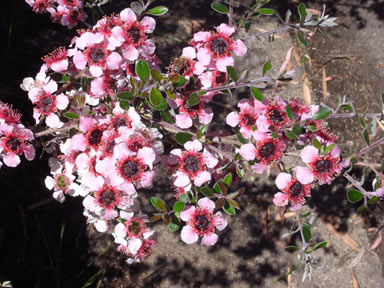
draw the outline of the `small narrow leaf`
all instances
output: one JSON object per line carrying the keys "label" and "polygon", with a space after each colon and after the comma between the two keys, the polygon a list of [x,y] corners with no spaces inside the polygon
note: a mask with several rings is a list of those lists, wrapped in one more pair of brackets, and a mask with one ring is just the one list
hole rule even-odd
{"label": "small narrow leaf", "polygon": [[176,212],[180,212],[184,210],[185,204],[184,202],[180,201],[176,202],[173,206],[173,210]]}
{"label": "small narrow leaf", "polygon": [[148,14],[156,16],[160,16],[166,14],[168,12],[168,8],[164,6],[158,6],[153,8],[149,10],[148,9]]}
{"label": "small narrow leaf", "polygon": [[296,246],[287,246],[283,249],[295,250],[299,250],[301,249]]}
{"label": "small narrow leaf", "polygon": [[231,79],[235,82],[238,81],[238,76],[236,70],[235,71],[234,67],[230,66],[227,66],[226,69],[227,69],[227,73]]}
{"label": "small narrow leaf", "polygon": [[271,62],[269,61],[265,63],[263,67],[263,76],[265,76],[265,75],[271,68]]}
{"label": "small narrow leaf", "polygon": [[194,106],[200,103],[200,97],[196,94],[198,93],[193,93],[188,97],[187,102],[189,106]]}
{"label": "small narrow leaf", "polygon": [[307,15],[306,8],[305,4],[304,3],[300,3],[298,7],[298,11],[300,16],[300,24],[302,25],[305,21]]}
{"label": "small narrow leaf", "polygon": [[309,45],[308,44],[308,43],[304,38],[302,33],[298,31],[296,35],[297,35],[298,40],[305,46]]}
{"label": "small narrow leaf", "polygon": [[179,198],[180,200],[181,201],[185,203],[188,203],[189,199],[188,194],[182,194],[182,196],[181,194]]}
{"label": "small narrow leaf", "polygon": [[285,129],[284,134],[287,138],[292,139],[292,140],[296,138],[296,137],[291,131],[287,130],[286,131]]}
{"label": "small narrow leaf", "polygon": [[267,15],[271,15],[275,14],[275,10],[268,8],[261,8],[257,10],[260,14]]}
{"label": "small narrow leaf", "polygon": [[162,214],[157,214],[153,216],[149,219],[150,222],[154,222],[159,220],[162,219]]}
{"label": "small narrow leaf", "polygon": [[369,147],[370,144],[369,134],[366,128],[363,132],[364,139]]}
{"label": "small narrow leaf", "polygon": [[154,80],[158,82],[161,82],[163,78],[162,74],[157,70],[155,69],[151,69],[151,75]]}
{"label": "small narrow leaf", "polygon": [[223,182],[227,187],[230,187],[232,182],[232,173],[229,173],[224,177]]}
{"label": "small narrow leaf", "polygon": [[229,12],[228,8],[224,5],[218,2],[215,2],[211,3],[211,8],[215,11],[222,14],[229,14]]}
{"label": "small narrow leaf", "polygon": [[213,190],[211,188],[207,187],[203,187],[202,189],[201,187],[201,193],[207,197],[211,198],[215,197],[214,194]]}
{"label": "small narrow leaf", "polygon": [[309,131],[317,131],[317,128],[316,127],[312,125],[308,125],[307,128]]}
{"label": "small narrow leaf", "polygon": [[240,206],[239,206],[238,202],[230,198],[226,198],[227,201],[235,208],[239,210],[240,210]]}
{"label": "small narrow leaf", "polygon": [[65,114],[64,112],[64,116],[69,119],[78,119],[79,117],[80,116],[75,113],[70,112],[66,112]]}
{"label": "small narrow leaf", "polygon": [[296,124],[292,129],[292,131],[296,136],[300,136],[302,133],[302,126],[301,128],[300,124]]}
{"label": "small narrow leaf", "polygon": [[313,119],[317,120],[326,118],[327,117],[331,114],[332,111],[328,108],[327,107],[323,107],[314,115]]}
{"label": "small narrow leaf", "polygon": [[364,118],[365,117],[359,117],[359,119],[360,123],[363,128],[366,128],[366,122]]}
{"label": "small narrow leaf", "polygon": [[218,209],[222,208],[223,207],[225,202],[224,198],[222,198],[218,199],[215,203],[215,208]]}
{"label": "small narrow leaf", "polygon": [[191,140],[192,136],[191,134],[182,132],[180,132],[175,135],[175,139],[178,144],[183,145],[188,141]]}
{"label": "small narrow leaf", "polygon": [[236,135],[239,141],[243,144],[245,144],[249,142],[243,137],[241,133],[237,133]]}
{"label": "small narrow leaf", "polygon": [[355,203],[363,199],[364,196],[360,191],[352,189],[347,192],[347,197],[348,201],[352,202],[350,203]]}
{"label": "small narrow leaf", "polygon": [[294,118],[294,113],[289,105],[288,104],[285,108],[286,112],[287,115],[290,120],[293,120]]}
{"label": "small narrow leaf", "polygon": [[315,247],[314,249],[316,250],[320,248],[326,247],[328,243],[325,241],[318,243]]}
{"label": "small narrow leaf", "polygon": [[263,102],[263,96],[261,92],[260,92],[258,88],[254,87],[250,87],[252,96],[257,100],[261,102],[262,100]]}
{"label": "small narrow leaf", "polygon": [[169,112],[163,111],[160,112],[161,117],[164,121],[168,123],[173,124],[175,123],[174,119],[167,113]]}
{"label": "small narrow leaf", "polygon": [[130,106],[129,102],[128,102],[124,100],[120,100],[119,103],[120,107],[124,110],[128,110]]}
{"label": "small narrow leaf", "polygon": [[135,72],[138,77],[143,81],[147,79],[149,79],[150,71],[149,67],[146,61],[142,60],[138,60],[136,63],[135,68]]}
{"label": "small narrow leaf", "polygon": [[157,209],[161,211],[167,211],[167,208],[165,203],[162,199],[155,197],[151,197],[150,200],[153,206]]}
{"label": "small narrow leaf", "polygon": [[153,87],[150,93],[149,99],[150,103],[152,106],[157,107],[161,105],[163,98],[161,93],[158,89],[154,88]]}
{"label": "small narrow leaf", "polygon": [[327,146],[325,150],[324,149],[324,153],[326,153],[326,154],[330,152],[336,145],[337,144],[332,144],[328,146]]}
{"label": "small narrow leaf", "polygon": [[133,94],[135,94],[131,91],[127,91],[119,93],[116,96],[118,99],[127,101],[131,101],[133,98]]}
{"label": "small narrow leaf", "polygon": [[315,138],[313,140],[313,146],[319,150],[320,151],[321,151],[322,147],[321,143]]}
{"label": "small narrow leaf", "polygon": [[303,232],[304,240],[308,243],[312,238],[311,230],[310,229],[309,225],[305,225],[304,227],[304,224],[302,228]]}
{"label": "small narrow leaf", "polygon": [[224,207],[224,211],[229,214],[231,215],[235,215],[236,213],[235,209],[229,202],[225,201]]}

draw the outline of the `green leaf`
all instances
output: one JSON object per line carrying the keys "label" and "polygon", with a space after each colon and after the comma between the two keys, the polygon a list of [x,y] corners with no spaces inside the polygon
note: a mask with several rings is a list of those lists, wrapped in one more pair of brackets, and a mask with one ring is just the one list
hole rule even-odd
{"label": "green leaf", "polygon": [[64,83],[65,83],[69,81],[70,81],[70,76],[65,74],[63,74],[62,77],[62,79],[56,83],[61,83],[59,84]]}
{"label": "green leaf", "polygon": [[303,225],[302,229],[303,231],[304,240],[308,243],[312,238],[311,229],[310,231],[310,226],[308,225]]}
{"label": "green leaf", "polygon": [[237,201],[236,201],[231,198],[226,198],[226,199],[229,203],[231,205],[236,209],[240,210],[240,207]]}
{"label": "green leaf", "polygon": [[134,92],[130,91],[126,91],[124,92],[119,93],[115,96],[120,100],[130,101],[134,98],[133,97]]}
{"label": "green leaf", "polygon": [[296,136],[300,136],[302,133],[302,128],[300,124],[296,124],[292,129],[292,131]]}
{"label": "green leaf", "polygon": [[286,112],[287,115],[290,120],[293,120],[294,118],[294,113],[289,105],[288,104],[285,108]]}
{"label": "green leaf", "polygon": [[151,69],[151,75],[154,80],[160,83],[163,79],[163,77],[161,73],[157,70],[155,69]]}
{"label": "green leaf", "polygon": [[162,219],[162,214],[156,214],[150,218],[149,221],[150,222],[154,222],[159,220]]}
{"label": "green leaf", "polygon": [[364,118],[365,117],[359,117],[359,119],[360,123],[363,128],[366,128],[366,122]]}
{"label": "green leaf", "polygon": [[168,8],[164,6],[158,6],[153,8],[149,10],[148,9],[148,14],[156,16],[160,16],[166,14],[168,12]]}
{"label": "green leaf", "polygon": [[141,2],[132,2],[130,5],[130,6],[135,13],[137,15],[141,15],[141,14],[143,10],[143,5],[139,3]]}
{"label": "green leaf", "polygon": [[370,144],[369,134],[366,128],[363,132],[364,139],[369,147]]}
{"label": "green leaf", "polygon": [[230,66],[227,66],[226,69],[227,69],[227,73],[231,79],[235,82],[238,81],[238,76],[236,70],[235,71],[234,67]]}
{"label": "green leaf", "polygon": [[328,108],[327,107],[323,107],[314,115],[313,119],[317,120],[322,119],[324,119],[330,115],[332,111]]}
{"label": "green leaf", "polygon": [[119,102],[120,106],[123,110],[128,110],[130,106],[129,102],[128,102],[124,100],[120,100]]}
{"label": "green leaf", "polygon": [[176,83],[175,81],[175,85],[178,87],[182,86],[186,83],[186,79],[183,77],[181,76],[180,75],[178,79]]}
{"label": "green leaf", "polygon": [[308,211],[308,212],[301,214],[300,213],[300,218],[304,218],[308,217],[311,213],[311,211]]}
{"label": "green leaf", "polygon": [[173,124],[175,123],[174,119],[165,111],[161,111],[160,113],[161,117],[164,121],[168,123]]}
{"label": "green leaf", "polygon": [[287,246],[283,249],[295,250],[299,250],[301,249],[296,246]]}
{"label": "green leaf", "polygon": [[80,116],[75,113],[70,112],[66,112],[65,114],[64,112],[64,116],[69,119],[78,119],[79,117]]}
{"label": "green leaf", "polygon": [[228,187],[230,187],[232,182],[232,173],[228,173],[224,178],[223,180],[222,180],[224,184]]}
{"label": "green leaf", "polygon": [[173,83],[177,83],[179,81],[180,75],[178,74],[173,74],[167,79]]}
{"label": "green leaf", "polygon": [[267,15],[271,15],[275,14],[275,10],[268,8],[261,8],[256,11],[260,13],[260,14]]}
{"label": "green leaf", "polygon": [[160,105],[162,101],[163,98],[161,92],[156,88],[152,88],[150,94],[149,98],[151,105],[155,106],[155,107]]}
{"label": "green leaf", "polygon": [[369,204],[373,204],[377,202],[378,198],[379,197],[374,196],[373,197],[369,199],[367,203]]}
{"label": "green leaf", "polygon": [[151,197],[150,200],[152,205],[157,209],[161,211],[166,211],[168,210],[165,203],[162,199],[155,197]]}
{"label": "green leaf", "polygon": [[263,76],[265,76],[265,75],[271,68],[271,62],[269,61],[267,62],[263,65]]}
{"label": "green leaf", "polygon": [[329,153],[336,145],[337,144],[332,144],[328,146],[327,146],[325,150],[324,149],[324,153]]}
{"label": "green leaf", "polygon": [[305,46],[309,45],[308,44],[308,43],[304,38],[302,33],[298,31],[296,34],[299,41]]}
{"label": "green leaf", "polygon": [[176,202],[173,206],[173,210],[176,212],[180,212],[184,210],[185,204],[183,201],[180,201]]}
{"label": "green leaf", "polygon": [[225,199],[223,198],[219,198],[215,203],[215,208],[218,209],[222,208],[223,207],[225,203]]}
{"label": "green leaf", "polygon": [[216,197],[214,195],[214,194],[213,190],[211,188],[207,187],[202,187],[201,189],[201,193],[207,197],[212,198]]}
{"label": "green leaf", "polygon": [[309,131],[317,131],[317,128],[316,127],[312,125],[308,125],[307,128]]}
{"label": "green leaf", "polygon": [[292,139],[292,140],[296,138],[296,137],[291,131],[287,130],[285,130],[284,133],[287,138]]}
{"label": "green leaf", "polygon": [[135,68],[135,72],[138,77],[143,81],[149,79],[150,71],[149,67],[146,61],[142,60],[138,60],[136,63]]}
{"label": "green leaf", "polygon": [[347,198],[349,202],[354,203],[355,203],[363,199],[364,196],[360,191],[352,189],[347,192]]}
{"label": "green leaf", "polygon": [[228,202],[226,200],[223,208],[225,212],[231,215],[235,215],[236,213],[235,208]]}
{"label": "green leaf", "polygon": [[298,7],[298,12],[300,16],[300,24],[302,25],[305,21],[307,15],[306,8],[305,4],[304,3],[300,3]]}
{"label": "green leaf", "polygon": [[166,93],[167,97],[173,100],[175,100],[177,96],[175,95],[177,94],[170,90],[167,90]]}
{"label": "green leaf", "polygon": [[177,231],[178,230],[180,225],[180,221],[178,217],[176,215],[172,215],[171,220],[170,218],[170,223],[168,224],[168,228],[173,232]]}
{"label": "green leaf", "polygon": [[218,2],[212,2],[211,4],[211,8],[215,11],[222,14],[229,14],[229,12],[228,8],[224,5]]}
{"label": "green leaf", "polygon": [[188,194],[182,194],[182,196],[181,194],[179,198],[180,200],[181,201],[185,203],[188,203],[189,199]]}
{"label": "green leaf", "polygon": [[191,134],[182,132],[178,132],[180,133],[176,133],[175,138],[176,142],[181,145],[184,145],[186,142],[191,140],[192,136]]}
{"label": "green leaf", "polygon": [[322,148],[322,147],[321,143],[315,138],[313,138],[313,146],[319,150],[320,152]]}
{"label": "green leaf", "polygon": [[276,139],[280,137],[279,136],[276,132],[272,132],[271,134],[272,138]]}
{"label": "green leaf", "polygon": [[200,103],[200,97],[196,94],[198,93],[193,93],[188,97],[187,102],[189,106],[194,106]]}
{"label": "green leaf", "polygon": [[315,247],[314,249],[316,250],[320,248],[326,247],[328,243],[325,241],[318,243]]}
{"label": "green leaf", "polygon": [[247,140],[243,137],[241,133],[237,133],[236,135],[239,141],[243,144],[249,143],[248,142],[248,140]]}
{"label": "green leaf", "polygon": [[261,92],[260,92],[258,88],[254,87],[250,87],[252,96],[257,100],[261,102],[262,100],[263,102],[263,96]]}
{"label": "green leaf", "polygon": [[196,135],[197,137],[197,139],[201,139],[204,135],[206,132],[208,128],[208,126],[206,125],[202,125],[198,130]]}

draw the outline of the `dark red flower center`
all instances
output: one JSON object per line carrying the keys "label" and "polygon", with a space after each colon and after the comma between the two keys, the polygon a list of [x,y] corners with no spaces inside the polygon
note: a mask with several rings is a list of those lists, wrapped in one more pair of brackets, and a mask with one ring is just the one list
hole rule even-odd
{"label": "dark red flower center", "polygon": [[22,147],[22,142],[17,138],[12,136],[8,138],[6,142],[7,147],[15,153],[18,153]]}
{"label": "dark red flower center", "polygon": [[127,160],[122,166],[122,172],[126,178],[133,178],[140,174],[140,164],[133,160]]}
{"label": "dark red flower center", "polygon": [[215,79],[215,83],[218,85],[219,85],[223,84],[227,82],[227,74],[224,72],[220,72],[216,75]]}
{"label": "dark red flower center", "polygon": [[49,113],[54,110],[53,107],[54,109],[53,103],[53,99],[51,97],[47,96],[40,101],[41,111],[44,113]]}
{"label": "dark red flower center", "polygon": [[276,150],[276,146],[275,144],[271,142],[266,142],[259,150],[259,154],[262,158],[266,159],[274,155]]}
{"label": "dark red flower center", "polygon": [[289,187],[290,195],[291,197],[295,198],[299,197],[304,190],[304,187],[300,182],[296,181]]}
{"label": "dark red flower center", "polygon": [[200,214],[202,215],[197,215],[195,218],[195,227],[199,232],[203,232],[207,231],[210,226],[210,219],[204,214]]}
{"label": "dark red flower center", "polygon": [[138,43],[140,39],[141,36],[140,29],[136,27],[132,26],[128,31],[128,35],[134,44]]}
{"label": "dark red flower center", "polygon": [[211,47],[212,51],[216,53],[221,55],[227,52],[228,46],[228,44],[226,40],[222,38],[218,37],[218,38],[213,39],[211,43]]}
{"label": "dark red flower center", "polygon": [[246,125],[250,127],[254,125],[255,125],[256,121],[256,118],[253,116],[249,114],[245,114],[244,116],[243,114],[243,120]]}
{"label": "dark red flower center", "polygon": [[89,56],[94,63],[99,63],[105,60],[106,54],[104,49],[100,47],[92,47],[90,51]]}
{"label": "dark red flower center", "polygon": [[138,152],[139,149],[143,148],[143,143],[141,142],[137,139],[138,140],[134,140],[130,142],[128,146],[130,150],[135,151],[133,152]]}
{"label": "dark red flower center", "polygon": [[317,172],[323,174],[325,174],[329,172],[333,167],[333,165],[331,161],[327,159],[321,159],[317,161],[314,166],[315,166],[316,173]]}
{"label": "dark red flower center", "polygon": [[151,240],[145,240],[142,245],[138,252],[139,254],[140,259],[144,259],[150,256],[152,252],[154,249],[155,245],[155,241]]}
{"label": "dark red flower center", "polygon": [[103,134],[103,133],[100,129],[96,129],[90,133],[89,139],[89,143],[92,145],[98,145],[101,141]]}
{"label": "dark red flower center", "polygon": [[201,163],[199,159],[195,156],[191,155],[185,158],[183,162],[184,167],[187,172],[194,172],[198,171],[201,165]]}
{"label": "dark red flower center", "polygon": [[114,140],[113,140],[109,142],[108,141],[106,148],[106,152],[109,153],[113,153],[114,148],[116,144]]}
{"label": "dark red flower center", "polygon": [[116,192],[110,189],[108,189],[106,190],[101,192],[99,197],[99,201],[101,205],[105,207],[109,207],[116,203],[117,197]]}
{"label": "dark red flower center", "polygon": [[184,107],[186,111],[192,113],[198,111],[200,107],[200,105],[198,104],[191,106],[189,105],[187,101],[184,102]]}
{"label": "dark red flower center", "polygon": [[139,222],[137,221],[132,221],[129,225],[128,227],[128,231],[135,235],[138,235],[139,234],[141,230],[141,226]]}
{"label": "dark red flower center", "polygon": [[281,111],[280,111],[276,109],[271,109],[269,112],[269,119],[276,125],[282,125],[280,124],[284,123],[284,116]]}

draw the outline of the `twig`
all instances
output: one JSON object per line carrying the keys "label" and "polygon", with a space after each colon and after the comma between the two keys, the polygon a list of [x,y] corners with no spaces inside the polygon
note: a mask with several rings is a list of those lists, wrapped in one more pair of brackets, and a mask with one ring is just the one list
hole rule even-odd
{"label": "twig", "polygon": [[292,29],[300,29],[296,26],[292,25],[284,25],[286,26],[281,26],[271,30],[264,32],[256,34],[240,39],[244,41],[249,40],[258,39],[259,37],[268,35],[284,31]]}
{"label": "twig", "polygon": [[40,137],[52,134],[59,132],[66,132],[73,128],[76,128],[77,125],[76,124],[72,124],[72,125],[61,128],[50,128],[46,130],[39,132],[35,133],[35,137]]}

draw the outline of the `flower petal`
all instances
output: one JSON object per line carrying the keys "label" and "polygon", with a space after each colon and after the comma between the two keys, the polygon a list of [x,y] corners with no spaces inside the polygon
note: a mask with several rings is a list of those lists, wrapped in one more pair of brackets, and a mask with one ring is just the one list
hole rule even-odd
{"label": "flower petal", "polygon": [[201,245],[211,246],[215,244],[216,243],[218,239],[218,235],[214,233],[211,233],[213,234],[203,236],[202,238]]}
{"label": "flower petal", "polygon": [[180,217],[183,221],[187,222],[191,219],[192,219],[193,216],[195,212],[195,207],[193,206],[186,206],[183,211],[180,212]]}
{"label": "flower petal", "polygon": [[185,226],[184,226],[181,232],[181,237],[182,241],[183,241],[187,244],[191,244],[195,243],[198,239],[198,235],[191,226],[187,225]]}
{"label": "flower petal", "polygon": [[203,197],[205,198],[202,198],[197,202],[198,206],[202,209],[206,209],[210,211],[213,211],[215,208],[215,203],[207,197]]}

